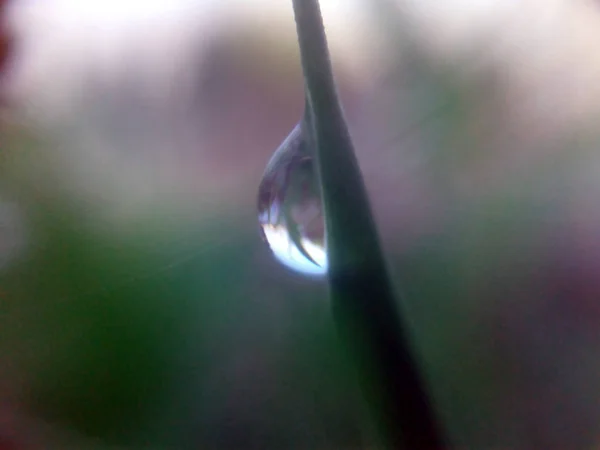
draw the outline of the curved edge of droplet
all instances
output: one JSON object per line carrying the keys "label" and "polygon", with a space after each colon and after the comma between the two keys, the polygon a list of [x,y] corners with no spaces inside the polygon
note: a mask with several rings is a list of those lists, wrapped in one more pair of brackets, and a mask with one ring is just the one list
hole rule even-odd
{"label": "curved edge of droplet", "polygon": [[285,164],[289,164],[298,153],[302,151],[302,124],[300,121],[292,130],[284,140],[277,148],[269,160],[263,173],[261,180],[269,179],[274,177],[280,167]]}
{"label": "curved edge of droplet", "polygon": [[318,246],[307,240],[303,240],[302,245],[312,257],[315,262],[310,261],[295,245],[290,245],[290,239],[284,227],[276,227],[267,225],[261,227],[263,236],[275,258],[283,265],[292,270],[303,275],[317,278],[325,276],[328,270],[327,259],[325,249]]}
{"label": "curved edge of droplet", "polygon": [[327,275],[328,267],[325,249],[305,239],[295,242],[287,229],[285,217],[279,217],[280,212],[277,208],[273,209],[277,202],[276,193],[285,186],[287,169],[292,167],[297,160],[309,155],[303,132],[303,123],[301,120],[292,130],[276,150],[267,165],[259,185],[257,202],[259,227],[261,235],[275,257],[281,264],[297,273],[310,277],[319,278]]}

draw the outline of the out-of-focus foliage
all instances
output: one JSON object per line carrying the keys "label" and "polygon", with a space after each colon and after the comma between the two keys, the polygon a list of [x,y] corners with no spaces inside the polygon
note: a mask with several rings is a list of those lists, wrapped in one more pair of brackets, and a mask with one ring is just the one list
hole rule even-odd
{"label": "out-of-focus foliage", "polygon": [[[2,25],[0,29],[0,71],[2,70],[8,58],[9,50],[9,41],[10,41],[8,33],[4,24],[4,20],[1,21]],[[6,8],[7,0],[2,0],[0,3],[0,17],[3,17]]]}
{"label": "out-of-focus foliage", "polygon": [[6,69],[10,62],[11,50],[13,40],[12,40],[7,26],[6,25],[5,12],[7,8],[8,0],[0,0],[0,108],[3,108],[5,101],[2,93]]}
{"label": "out-of-focus foliage", "polygon": [[[165,226],[154,216],[134,234],[121,238],[98,230],[96,226],[82,219],[77,208],[35,192],[16,188],[9,191],[27,213],[27,233],[30,244],[25,255],[2,273],[1,353],[7,363],[5,376],[11,375],[22,410],[65,428],[115,443],[185,443],[195,439],[217,447],[253,448],[280,447],[304,442],[306,446],[323,445],[331,439],[351,445],[361,438],[355,419],[356,390],[338,348],[329,320],[323,287],[297,280],[278,269],[258,239],[253,210],[218,218],[206,218],[182,225],[173,220]],[[10,181],[11,158],[4,154],[3,179]],[[13,143],[12,151],[23,154],[28,149]]]}

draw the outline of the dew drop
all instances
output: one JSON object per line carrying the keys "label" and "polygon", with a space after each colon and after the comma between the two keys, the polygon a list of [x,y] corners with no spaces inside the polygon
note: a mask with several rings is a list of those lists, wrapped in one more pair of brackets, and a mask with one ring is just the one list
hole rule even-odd
{"label": "dew drop", "polygon": [[258,199],[258,217],[263,236],[277,260],[286,266],[302,274],[316,276],[325,275],[327,271],[327,260],[325,248],[325,227],[319,188],[313,156],[309,149],[300,123],[293,130],[276,151],[269,162],[259,186]]}

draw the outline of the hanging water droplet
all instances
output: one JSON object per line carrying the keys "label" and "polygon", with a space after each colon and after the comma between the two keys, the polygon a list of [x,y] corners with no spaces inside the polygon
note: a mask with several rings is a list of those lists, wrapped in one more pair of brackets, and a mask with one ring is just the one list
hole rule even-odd
{"label": "hanging water droplet", "polygon": [[308,149],[301,124],[298,124],[273,155],[268,164],[259,187],[258,200],[258,216],[263,235],[274,255],[280,262],[292,269],[307,275],[324,275],[327,271],[327,259],[325,249],[325,227],[320,194],[312,152]]}

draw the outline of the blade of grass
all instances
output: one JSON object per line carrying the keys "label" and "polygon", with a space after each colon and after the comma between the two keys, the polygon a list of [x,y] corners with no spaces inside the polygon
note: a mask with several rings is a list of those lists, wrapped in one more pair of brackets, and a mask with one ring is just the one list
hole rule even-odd
{"label": "blade of grass", "polygon": [[292,0],[296,19],[302,66],[305,78],[306,108],[304,120],[308,130],[309,144],[313,146],[325,213],[330,293],[334,317],[342,338],[357,358],[367,398],[372,404],[388,442],[392,448],[404,448],[414,450],[435,450],[446,448],[444,436],[436,418],[412,353],[389,276],[365,188],[336,90],[318,0]]}

